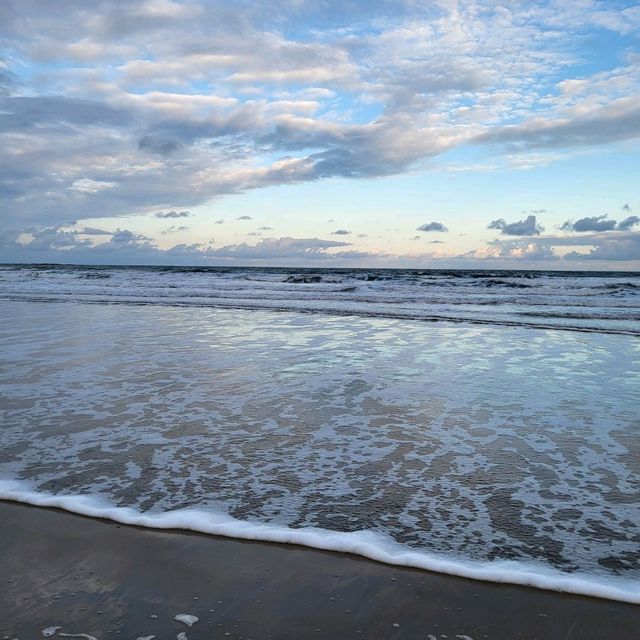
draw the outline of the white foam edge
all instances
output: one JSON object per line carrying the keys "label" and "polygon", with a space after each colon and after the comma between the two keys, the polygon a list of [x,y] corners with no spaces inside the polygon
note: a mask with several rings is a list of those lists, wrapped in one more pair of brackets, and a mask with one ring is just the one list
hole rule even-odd
{"label": "white foam edge", "polygon": [[568,593],[635,604],[640,604],[640,581],[578,573],[567,574],[550,568],[529,565],[514,561],[496,561],[484,562],[460,559],[449,559],[410,549],[382,534],[367,530],[352,532],[338,532],[311,527],[294,529],[279,525],[238,520],[227,514],[188,508],[151,514],[138,512],[134,508],[113,506],[101,497],[81,495],[55,495],[31,490],[26,483],[10,480],[0,480],[0,499],[40,507],[58,508],[68,512],[90,517],[109,520],[122,524],[155,529],[176,529],[236,539],[299,545],[322,550],[353,554],[386,564],[413,568],[486,582],[502,583]]}

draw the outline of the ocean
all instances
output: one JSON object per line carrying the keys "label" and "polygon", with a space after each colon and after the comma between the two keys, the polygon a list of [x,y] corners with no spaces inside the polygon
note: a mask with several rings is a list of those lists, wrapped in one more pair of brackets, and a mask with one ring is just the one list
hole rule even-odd
{"label": "ocean", "polygon": [[380,561],[471,577],[640,603],[640,274],[603,272],[484,271],[195,267],[98,267],[47,265],[0,265],[0,498],[43,505],[144,526],[187,529],[233,537],[291,543],[358,554]]}

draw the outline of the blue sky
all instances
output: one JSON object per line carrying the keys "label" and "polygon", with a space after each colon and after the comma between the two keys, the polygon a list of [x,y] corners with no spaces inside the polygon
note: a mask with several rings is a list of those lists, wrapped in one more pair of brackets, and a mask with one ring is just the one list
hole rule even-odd
{"label": "blue sky", "polygon": [[640,269],[640,5],[628,2],[573,0],[546,2],[330,2],[284,1],[226,3],[202,0],[62,1],[16,0],[0,4],[0,255],[3,261],[162,264],[248,264],[350,266],[595,269]]}

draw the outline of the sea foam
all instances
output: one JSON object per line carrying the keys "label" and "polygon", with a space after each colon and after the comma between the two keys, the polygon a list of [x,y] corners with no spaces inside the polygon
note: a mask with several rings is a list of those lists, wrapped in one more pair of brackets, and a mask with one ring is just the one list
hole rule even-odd
{"label": "sea foam", "polygon": [[52,507],[66,496],[99,496],[102,502],[79,503],[98,517],[126,516],[131,524],[185,528],[224,535],[285,542],[355,553],[383,561],[476,577],[602,595],[603,584],[636,599],[640,575],[640,459],[636,454],[640,397],[640,341],[627,336],[424,324],[392,320],[213,309],[178,309],[165,306],[71,305],[5,301],[0,307],[0,359],[12,365],[0,371],[0,479],[29,483],[11,488],[47,497]]}
{"label": "sea foam", "polygon": [[182,530],[236,539],[289,544],[356,555],[386,564],[414,568],[482,581],[510,584],[613,600],[640,605],[640,584],[636,581],[577,573],[568,574],[548,568],[520,562],[507,561],[477,562],[437,556],[405,547],[386,536],[373,531],[338,532],[309,527],[296,529],[270,524],[238,520],[227,514],[194,509],[182,509],[153,514],[143,513],[132,508],[115,506],[100,497],[79,495],[53,495],[31,490],[27,483],[0,479],[0,499],[40,507],[57,508],[71,513],[145,528]]}

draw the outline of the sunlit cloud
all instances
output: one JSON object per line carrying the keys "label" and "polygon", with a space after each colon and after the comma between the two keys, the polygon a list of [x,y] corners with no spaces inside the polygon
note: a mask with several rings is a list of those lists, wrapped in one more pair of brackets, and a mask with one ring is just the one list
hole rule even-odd
{"label": "sunlit cloud", "polygon": [[[239,246],[232,233],[244,233],[235,221],[257,219],[266,224],[248,234],[277,230],[285,238],[351,235],[353,259],[406,255],[413,233],[468,232],[465,241],[450,240],[451,254],[472,256],[497,250],[481,234],[487,223],[502,236],[543,237],[545,228],[560,228],[568,233],[633,232],[639,220],[632,213],[639,192],[630,179],[629,190],[609,194],[618,211],[624,194],[623,219],[605,216],[596,208],[584,210],[511,197],[508,210],[497,195],[483,201],[483,186],[496,179],[509,191],[509,172],[531,172],[550,167],[549,179],[561,184],[565,175],[556,166],[611,154],[632,166],[640,144],[640,55],[634,35],[640,30],[640,11],[603,2],[526,2],[500,6],[487,1],[416,3],[359,2],[302,4],[277,0],[274,4],[194,0],[189,3],[106,0],[98,4],[29,2],[7,2],[0,12],[0,29],[5,57],[0,69],[0,231],[9,243],[29,235],[48,250],[86,249],[101,234],[100,252],[124,247],[124,237],[108,231],[82,234],[69,227],[70,221],[96,229],[132,228],[131,232],[158,244],[155,251],[168,251],[167,237],[180,230],[201,259],[203,239],[222,234],[226,246]],[[387,184],[400,195],[405,188],[391,178],[411,178],[431,172],[450,177],[449,196],[459,198],[458,182],[477,177],[476,203],[451,214],[444,197],[429,203],[427,192],[416,195],[414,211],[428,211],[428,221],[388,206],[359,221],[349,207],[343,213],[333,197],[334,184]],[[251,217],[229,203],[254,192],[277,196],[282,210],[250,208]],[[313,200],[288,203],[279,193],[306,185],[324,185],[325,207]],[[532,248],[499,254],[499,259],[564,259],[561,251],[543,257]],[[159,220],[189,217],[190,225],[161,226]],[[253,250],[239,248],[223,258],[250,259]],[[290,250],[283,243],[264,245],[273,252]],[[317,230],[327,219],[340,228]],[[383,230],[398,227],[398,241]],[[522,211],[523,219],[509,218],[509,211]],[[443,252],[415,259],[441,259]]]}

